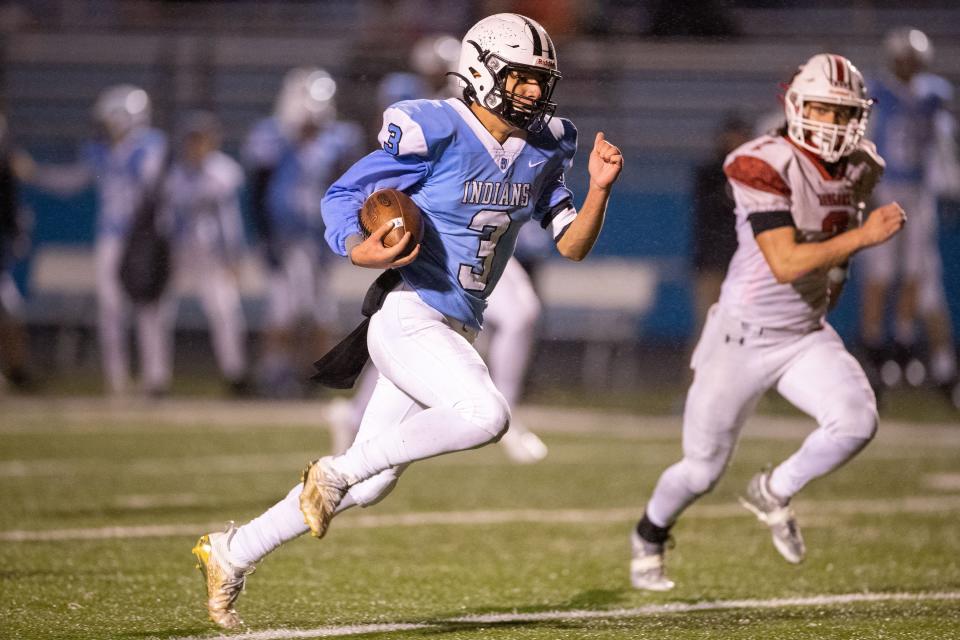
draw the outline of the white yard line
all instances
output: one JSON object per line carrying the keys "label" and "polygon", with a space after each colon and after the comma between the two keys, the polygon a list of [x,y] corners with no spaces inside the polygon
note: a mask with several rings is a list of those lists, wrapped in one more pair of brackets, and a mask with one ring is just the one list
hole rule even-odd
{"label": "white yard line", "polygon": [[[630,522],[639,516],[639,506],[607,509],[540,509],[421,512],[378,515],[352,511],[337,519],[334,529],[365,529],[428,526],[468,526],[522,523],[561,524],[584,524]],[[918,514],[960,511],[960,496],[913,496],[895,499],[819,501],[803,501],[797,507],[802,523],[815,524],[827,517],[839,518],[860,515]],[[222,523],[175,523],[163,525],[120,526],[91,528],[0,531],[0,541],[12,542],[123,539],[192,536],[222,528]],[[685,517],[695,519],[719,519],[750,516],[745,510],[736,504],[696,505]]]}
{"label": "white yard line", "polygon": [[553,621],[632,618],[695,612],[743,609],[776,609],[790,607],[818,607],[865,603],[950,601],[960,601],[960,591],[927,593],[855,593],[788,598],[727,600],[684,603],[653,604],[640,607],[608,610],[577,610],[475,615],[441,619],[436,621],[419,623],[394,623],[325,627],[310,629],[278,629],[258,631],[238,635],[202,636],[186,636],[175,640],[223,640],[239,638],[243,640],[283,640],[300,638],[341,637],[364,634],[387,633],[409,630],[429,630],[440,631],[449,626],[547,622]]}

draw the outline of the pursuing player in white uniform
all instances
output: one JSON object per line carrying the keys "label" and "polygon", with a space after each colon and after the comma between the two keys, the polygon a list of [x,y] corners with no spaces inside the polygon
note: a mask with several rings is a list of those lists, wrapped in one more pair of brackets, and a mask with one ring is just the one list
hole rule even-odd
{"label": "pursuing player in white uniform", "polygon": [[[202,536],[194,551],[206,576],[209,616],[224,628],[241,623],[233,605],[255,563],[279,545],[308,531],[321,538],[334,515],[354,505],[371,506],[388,494],[407,465],[417,460],[483,446],[498,439],[509,426],[510,410],[471,343],[481,326],[485,300],[499,279],[513,249],[519,227],[532,219],[552,231],[560,254],[575,261],[585,258],[599,235],[611,189],[623,166],[621,153],[598,132],[588,163],[591,187],[578,213],[563,179],[576,148],[576,130],[568,120],[551,117],[557,105],[549,100],[559,76],[553,44],[543,27],[518,14],[498,14],[480,21],[467,32],[462,44],[459,73],[464,84],[463,99],[405,101],[385,110],[380,149],[360,160],[330,188],[322,206],[329,245],[359,266],[387,270],[370,290],[381,294],[379,309],[369,319],[365,343],[380,376],[354,444],[346,453],[309,463],[301,484],[263,515],[244,526]],[[383,187],[407,191],[424,214],[424,240],[405,255],[411,234],[390,249],[381,242],[393,225],[386,224],[363,239],[357,215],[367,195]]]}
{"label": "pursuing player in white uniform", "polygon": [[[480,348],[489,367],[492,380],[512,408],[520,398],[534,342],[536,324],[540,316],[541,305],[527,271],[516,257],[511,257],[506,266],[500,284],[488,300],[484,315],[486,323],[480,339],[486,338],[486,349]],[[413,46],[410,63],[416,73],[389,73],[378,86],[378,98],[384,110],[396,102],[427,97],[442,99],[456,95],[458,89],[449,72],[456,71],[460,52],[460,41],[448,34],[422,37]],[[350,400],[335,399],[329,405],[327,418],[331,425],[334,453],[342,453],[352,444],[359,429],[363,414],[375,387],[378,374],[375,367],[368,365],[357,385],[357,391]],[[499,442],[510,460],[519,464],[535,463],[545,458],[548,448],[537,435],[515,420]],[[549,242],[546,232],[531,226],[523,226],[518,238],[517,252],[526,251],[531,258],[538,252],[540,237]]]}
{"label": "pursuing player in white uniform", "polygon": [[664,545],[679,515],[699,497],[710,491],[725,470],[743,424],[764,392],[772,388],[820,423],[794,455],[771,470],[763,470],[751,479],[742,503],[770,528],[776,548],[789,563],[801,562],[805,554],[804,544],[789,502],[810,481],[827,474],[851,459],[872,439],[877,427],[876,401],[864,373],[825,318],[829,303],[839,292],[848,258],[858,250],[884,242],[901,229],[906,216],[895,202],[874,210],[862,227],[855,226],[858,203],[869,193],[882,171],[882,161],[863,137],[870,109],[861,73],[841,55],[819,54],[799,68],[785,95],[786,128],[778,136],[763,135],[728,154],[724,167],[734,194],[739,246],[731,262],[718,303],[712,307],[691,362],[695,376],[686,401],[683,424],[683,459],[663,472],[632,536],[631,582],[635,588],[662,591],[674,587],[664,572]]}
{"label": "pursuing player in white uniform", "polygon": [[[880,201],[896,200],[911,212],[911,225],[895,240],[863,253],[865,280],[863,296],[862,337],[870,363],[878,369],[875,384],[895,385],[902,377],[915,387],[923,381],[926,371],[916,352],[917,322],[922,322],[929,348],[930,379],[945,393],[955,408],[960,409],[960,385],[957,378],[957,357],[945,294],[938,238],[937,189],[956,188],[960,171],[955,140],[956,123],[948,108],[954,91],[947,80],[924,71],[933,61],[933,46],[922,31],[900,27],[888,33],[884,43],[889,67],[870,87],[877,100],[869,130],[888,166],[875,194]],[[887,305],[895,298],[892,346],[886,342],[885,324]],[[935,177],[950,175],[953,185],[934,185]]]}
{"label": "pursuing player in white uniform", "polygon": [[[163,219],[170,229],[174,247],[175,286],[179,288],[191,284],[197,290],[208,321],[216,359],[230,393],[244,396],[250,389],[246,376],[245,325],[236,273],[244,250],[243,226],[239,203],[239,191],[243,184],[243,170],[237,162],[219,150],[220,140],[220,125],[213,113],[196,111],[187,115],[180,127],[178,160],[171,167],[163,186]],[[179,292],[171,287],[162,303],[167,341],[172,337]]]}
{"label": "pursuing player in white uniform", "polygon": [[167,392],[169,365],[165,348],[161,306],[157,302],[133,305],[123,288],[119,273],[123,253],[136,211],[145,197],[149,197],[162,174],[167,142],[163,133],[150,127],[151,107],[149,96],[143,89],[130,85],[116,85],[101,92],[93,108],[93,119],[103,128],[106,140],[89,142],[82,147],[80,163],[63,166],[36,166],[31,162],[21,162],[20,179],[63,196],[75,195],[95,183],[99,200],[96,226],[95,259],[100,347],[107,389],[111,394],[124,394],[129,384],[129,357],[127,345],[127,319],[129,307],[134,306],[144,388],[148,394],[161,394]]}

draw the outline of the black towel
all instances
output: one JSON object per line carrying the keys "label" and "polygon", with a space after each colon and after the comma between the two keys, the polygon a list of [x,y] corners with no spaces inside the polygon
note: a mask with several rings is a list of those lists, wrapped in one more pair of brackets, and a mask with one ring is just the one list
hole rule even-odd
{"label": "black towel", "polygon": [[353,387],[369,357],[366,338],[370,317],[381,308],[387,294],[403,281],[398,271],[391,269],[382,273],[369,288],[364,298],[361,312],[365,318],[352,332],[313,364],[317,372],[309,380],[334,389],[348,389]]}

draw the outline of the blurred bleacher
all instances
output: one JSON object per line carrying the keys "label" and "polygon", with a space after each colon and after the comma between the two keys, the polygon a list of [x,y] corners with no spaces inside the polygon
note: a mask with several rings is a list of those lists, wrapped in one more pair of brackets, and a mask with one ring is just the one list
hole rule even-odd
{"label": "blurred bleacher", "polygon": [[[627,164],[594,257],[578,267],[595,276],[585,278],[586,292],[550,309],[547,324],[566,337],[575,337],[564,327],[565,314],[583,312],[597,281],[614,291],[632,277],[646,284],[648,293],[622,291],[621,296],[641,296],[643,305],[630,300],[619,306],[632,312],[624,335],[655,340],[684,341],[692,329],[687,270],[689,181],[693,166],[708,154],[717,123],[732,108],[755,120],[778,108],[778,86],[808,56],[826,49],[849,56],[869,76],[882,65],[881,34],[894,25],[911,24],[931,35],[937,51],[934,70],[960,85],[960,5],[954,2],[912,3],[911,9],[894,2],[853,3],[845,8],[832,3],[727,2],[740,33],[724,40],[644,38],[645,3],[606,0],[591,8],[592,25],[581,33],[556,33],[563,76],[556,95],[561,115],[573,119],[587,142],[599,128],[624,150]],[[371,97],[379,77],[402,66],[407,48],[419,33],[436,30],[462,31],[478,16],[482,3],[410,1],[387,3],[371,0],[314,2],[45,0],[0,5],[0,92],[16,140],[41,159],[67,160],[90,129],[89,108],[102,87],[121,82],[139,83],[154,96],[156,125],[169,130],[178,112],[197,107],[215,110],[224,121],[226,149],[235,153],[253,121],[269,113],[283,72],[294,65],[324,66],[340,81],[340,113],[372,129],[377,116]],[[67,244],[67,253],[92,241],[93,202],[89,196],[64,204],[28,190],[36,216],[34,240],[40,268],[27,278],[38,319],[50,311],[41,307],[51,284],[48,265]],[[586,166],[581,160],[568,178],[574,191],[584,193]],[[601,270],[611,258],[623,260],[615,278]],[[841,330],[852,325],[853,302],[839,322]],[[949,285],[955,300],[960,297],[956,282]]]}

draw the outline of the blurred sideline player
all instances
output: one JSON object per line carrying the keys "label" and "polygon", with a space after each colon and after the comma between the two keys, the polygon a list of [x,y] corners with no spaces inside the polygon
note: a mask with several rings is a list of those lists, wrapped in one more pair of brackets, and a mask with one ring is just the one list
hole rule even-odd
{"label": "blurred sideline player", "polygon": [[[128,390],[130,374],[126,327],[131,301],[121,285],[119,267],[134,217],[145,197],[150,197],[162,175],[168,143],[163,133],[150,127],[151,103],[147,92],[136,86],[123,84],[107,88],[99,96],[93,108],[93,118],[102,129],[103,139],[92,140],[81,147],[79,163],[72,165],[36,165],[27,157],[22,158],[18,170],[23,180],[64,197],[75,195],[95,183],[98,197],[95,248],[95,263],[100,346],[107,389],[111,394],[122,395]],[[161,304],[133,304],[144,389],[150,395],[161,395],[167,392],[169,383],[169,356],[165,344]]]}
{"label": "blurred sideline player", "polygon": [[169,349],[180,289],[191,286],[197,291],[208,322],[216,360],[230,392],[235,395],[246,395],[251,389],[246,375],[245,336],[246,331],[237,279],[239,265],[244,249],[242,221],[239,204],[239,192],[243,183],[243,170],[237,162],[219,150],[221,137],[219,120],[211,113],[198,111],[187,114],[179,128],[177,161],[173,163],[165,180],[163,191],[163,220],[170,228],[174,252],[174,288],[164,297],[163,314]]}
{"label": "blurred sideline player", "polygon": [[[241,624],[233,605],[255,563],[283,543],[310,531],[321,538],[335,514],[355,505],[374,505],[391,491],[405,467],[418,460],[479,447],[497,440],[509,427],[510,410],[472,344],[481,327],[485,300],[499,279],[513,249],[519,227],[531,220],[551,230],[560,253],[571,260],[583,260],[599,236],[611,188],[623,166],[619,150],[597,133],[588,163],[591,187],[578,213],[563,178],[576,150],[576,130],[568,120],[551,117],[557,106],[550,99],[559,76],[554,45],[541,25],[516,14],[498,14],[479,21],[464,37],[458,71],[464,83],[463,99],[405,101],[385,110],[380,149],[362,158],[329,189],[322,205],[329,245],[358,266],[384,270],[367,295],[381,303],[349,345],[363,357],[368,353],[381,374],[355,441],[345,454],[312,461],[288,496],[248,525],[202,536],[194,551],[206,576],[209,616],[224,628]],[[424,214],[425,231],[422,243],[409,250],[410,235],[388,249],[381,242],[393,225],[387,223],[366,238],[359,232],[358,213],[367,196],[381,187],[407,191]]]}
{"label": "blurred sideline player", "polygon": [[[889,67],[871,86],[877,102],[871,122],[871,130],[879,152],[887,160],[886,172],[875,193],[879,201],[897,200],[911,213],[910,226],[893,241],[864,253],[866,279],[863,299],[862,336],[868,357],[882,383],[894,386],[902,376],[913,386],[922,383],[926,373],[917,351],[917,321],[922,321],[929,348],[930,379],[950,397],[953,405],[960,410],[960,386],[957,382],[957,358],[945,296],[938,240],[937,193],[930,183],[934,173],[958,172],[954,137],[957,125],[946,108],[952,97],[952,88],[944,78],[923,72],[933,61],[933,47],[924,33],[916,29],[898,28],[888,33],[884,43]],[[886,308],[895,290],[896,294],[893,328],[893,345],[887,344],[885,328]]]}
{"label": "blurred sideline player", "polygon": [[[486,322],[478,342],[486,342],[486,349],[478,347],[488,364],[492,380],[512,408],[519,401],[534,342],[534,332],[542,308],[527,271],[515,255],[508,262],[498,287],[488,298],[484,315]],[[443,99],[457,95],[456,79],[447,73],[456,70],[460,52],[460,41],[448,34],[422,37],[412,48],[410,63],[416,73],[398,72],[386,75],[379,85],[377,94],[382,111],[399,101],[424,98]],[[368,365],[350,401],[336,400],[331,403],[327,417],[331,424],[334,453],[343,453],[352,443],[359,429],[364,410],[374,390],[378,374],[374,366]],[[540,438],[514,419],[500,442],[509,458],[521,464],[538,462],[546,456],[547,448]],[[522,227],[518,237],[516,252],[534,263],[544,255],[537,238],[547,239],[547,234],[532,225]]]}
{"label": "blurred sideline player", "polygon": [[12,165],[13,161],[10,138],[5,117],[0,113],[0,369],[7,382],[19,391],[30,391],[35,389],[35,379],[29,367],[29,339],[22,320],[24,309],[23,299],[10,271],[14,264],[26,254],[29,242],[20,205],[17,181]]}
{"label": "blurred sideline player", "polygon": [[866,446],[875,434],[878,419],[875,399],[864,373],[825,318],[828,306],[839,295],[850,256],[863,248],[884,242],[901,229],[906,216],[896,202],[875,209],[862,227],[856,227],[857,202],[870,192],[884,166],[870,141],[863,139],[870,108],[861,73],[841,55],[818,54],[799,67],[785,95],[786,126],[774,135],[762,135],[728,154],[724,168],[733,190],[739,243],[728,270],[718,304],[713,306],[691,360],[694,376],[683,415],[683,459],[663,472],[632,536],[631,584],[636,588],[665,592],[674,586],[664,570],[664,546],[681,512],[714,487],[728,465],[741,428],[763,394],[771,388],[818,421],[818,426],[789,459],[752,477],[740,502],[769,527],[776,548],[788,562],[799,563],[806,549],[789,501],[809,482],[840,467]]}
{"label": "blurred sideline player", "polygon": [[[324,193],[334,179],[363,154],[363,133],[358,125],[336,119],[336,82],[326,71],[318,68],[294,68],[285,75],[276,102],[274,115],[257,123],[251,132],[244,148],[244,160],[249,174],[254,222],[269,266],[266,328],[258,378],[264,392],[272,396],[293,396],[301,394],[300,382],[315,353],[325,351],[328,332],[336,319],[337,306],[330,285],[330,269],[334,256],[324,245],[320,203]],[[306,330],[307,338],[297,337]]]}

